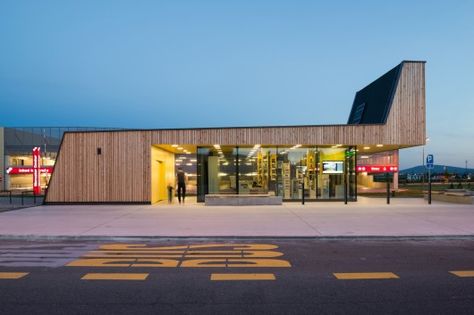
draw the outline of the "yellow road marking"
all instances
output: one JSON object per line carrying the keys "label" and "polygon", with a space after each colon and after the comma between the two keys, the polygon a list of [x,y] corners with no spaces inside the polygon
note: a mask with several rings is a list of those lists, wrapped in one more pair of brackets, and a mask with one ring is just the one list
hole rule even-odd
{"label": "yellow road marking", "polygon": [[186,260],[182,261],[180,267],[226,267],[226,259],[189,259],[191,260]]}
{"label": "yellow road marking", "polygon": [[19,279],[24,277],[30,273],[26,272],[0,272],[0,279]]}
{"label": "yellow road marking", "polygon": [[146,280],[149,274],[147,273],[89,273],[80,278],[83,280]]}
{"label": "yellow road marking", "polygon": [[128,267],[137,260],[135,259],[78,259],[67,264],[66,266],[73,267]]}
{"label": "yellow road marking", "polygon": [[122,244],[104,244],[97,249],[87,252],[78,259],[70,262],[65,266],[74,267],[171,267],[226,267],[230,268],[251,267],[292,267],[288,260],[276,259],[284,255],[282,252],[274,251],[279,246],[270,244],[234,244],[230,243],[220,244],[202,244],[171,246],[150,246],[143,244]]}
{"label": "yellow road marking", "polygon": [[333,274],[337,279],[342,280],[358,280],[377,279],[398,279],[399,277],[395,274],[391,272],[365,272],[363,273],[333,273]]}
{"label": "yellow road marking", "polygon": [[132,264],[131,267],[172,267],[170,268],[178,267],[179,262],[178,260],[164,259],[139,259],[138,258],[137,263]]}
{"label": "yellow road marking", "polygon": [[459,277],[474,277],[474,270],[464,270],[462,271],[451,271],[449,272]]}
{"label": "yellow road marking", "polygon": [[231,281],[248,280],[252,281],[253,280],[257,281],[258,280],[274,280],[276,279],[274,274],[260,274],[252,273],[236,274],[226,273],[222,274],[218,273],[215,273],[211,274],[211,281]]}
{"label": "yellow road marking", "polygon": [[279,268],[284,267],[291,267],[291,265],[288,261],[279,259],[228,259],[228,262],[227,267],[275,267]]}

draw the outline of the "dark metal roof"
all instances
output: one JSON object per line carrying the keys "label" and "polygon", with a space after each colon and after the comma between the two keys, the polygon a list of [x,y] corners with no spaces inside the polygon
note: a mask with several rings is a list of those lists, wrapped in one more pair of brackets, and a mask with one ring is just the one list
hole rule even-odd
{"label": "dark metal roof", "polygon": [[395,91],[404,62],[403,62],[398,65],[356,93],[348,121],[348,124],[382,124],[386,123]]}

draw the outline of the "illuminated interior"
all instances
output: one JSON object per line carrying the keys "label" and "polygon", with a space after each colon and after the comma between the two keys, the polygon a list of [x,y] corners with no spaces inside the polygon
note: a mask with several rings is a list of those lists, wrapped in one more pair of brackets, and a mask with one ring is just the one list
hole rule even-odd
{"label": "illuminated interior", "polygon": [[206,194],[266,194],[282,196],[285,201],[301,200],[304,194],[305,200],[342,200],[344,196],[344,183],[347,182],[348,196],[349,200],[356,200],[356,183],[355,170],[356,148],[344,146],[340,144],[321,147],[307,146],[299,144],[288,146],[271,146],[256,144],[252,146],[228,146],[217,144],[199,147],[180,144],[170,144],[155,146],[174,154],[175,177],[178,168],[182,168],[186,174],[187,180],[187,193],[191,195],[197,195],[197,200],[202,203]]}

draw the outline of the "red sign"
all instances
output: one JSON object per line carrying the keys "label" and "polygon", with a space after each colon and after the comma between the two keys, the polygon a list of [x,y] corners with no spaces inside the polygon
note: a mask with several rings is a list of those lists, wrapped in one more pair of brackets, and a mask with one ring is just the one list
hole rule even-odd
{"label": "red sign", "polygon": [[385,173],[398,172],[398,166],[394,165],[365,165],[361,166],[357,166],[357,172],[377,173]]}
{"label": "red sign", "polygon": [[[33,167],[10,167],[6,169],[6,173],[10,175],[27,174],[32,174],[35,172],[34,171]],[[51,166],[40,167],[40,173],[44,173],[51,174],[53,171],[53,167]]]}
{"label": "red sign", "polygon": [[40,173],[40,147],[34,147],[33,150],[33,193],[38,196],[41,192]]}

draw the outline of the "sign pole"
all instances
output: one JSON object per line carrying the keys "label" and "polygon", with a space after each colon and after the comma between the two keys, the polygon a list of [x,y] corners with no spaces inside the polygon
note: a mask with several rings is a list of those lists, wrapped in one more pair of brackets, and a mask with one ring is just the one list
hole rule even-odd
{"label": "sign pole", "polygon": [[390,204],[390,187],[389,174],[387,171],[386,176],[386,181],[387,197],[387,204]]}
{"label": "sign pole", "polygon": [[[348,186],[347,188],[348,183],[347,176],[348,165],[347,156],[346,158],[344,170],[344,202],[347,206],[348,200]],[[347,154],[347,151],[346,152]]]}
{"label": "sign pole", "polygon": [[302,205],[306,204],[305,203],[305,199],[304,188],[305,190],[304,183],[304,177],[303,175],[302,187]]}
{"label": "sign pole", "polygon": [[431,204],[432,191],[431,176],[431,167],[428,171],[428,179],[429,191],[428,200],[428,204]]}
{"label": "sign pole", "polygon": [[428,170],[428,204],[431,204],[432,194],[431,175],[431,169],[435,168],[434,167],[434,158],[433,154],[428,154],[426,158],[426,167]]}

